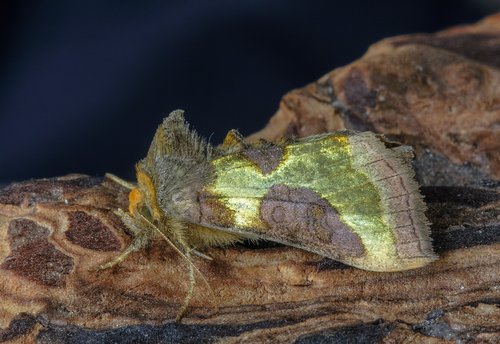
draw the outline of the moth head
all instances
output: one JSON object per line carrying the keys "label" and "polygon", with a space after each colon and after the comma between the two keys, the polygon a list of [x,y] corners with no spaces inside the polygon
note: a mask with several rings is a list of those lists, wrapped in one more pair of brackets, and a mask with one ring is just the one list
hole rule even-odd
{"label": "moth head", "polygon": [[137,183],[137,187],[131,190],[129,194],[129,212],[132,214],[140,213],[146,217],[158,220],[161,216],[160,209],[157,202],[157,196],[155,187],[151,177],[143,170],[138,166],[136,166]]}

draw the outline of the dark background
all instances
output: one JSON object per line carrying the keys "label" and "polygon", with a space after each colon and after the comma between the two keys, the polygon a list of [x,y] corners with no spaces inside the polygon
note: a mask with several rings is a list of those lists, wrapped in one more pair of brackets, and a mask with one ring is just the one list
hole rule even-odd
{"label": "dark background", "polygon": [[453,25],[474,22],[500,8],[497,1],[435,1],[332,1],[209,0],[189,1],[102,1],[96,2],[58,1],[36,2],[2,1],[0,12],[0,184],[32,178],[49,177],[75,172],[96,175],[111,172],[132,180],[134,163],[145,155],[156,126],[172,109],[184,108],[193,127],[216,144],[222,140],[227,130],[237,128],[245,135],[262,128],[277,108],[281,96],[288,91],[313,81],[329,71],[359,58],[371,44],[385,37],[408,33],[437,31]]}

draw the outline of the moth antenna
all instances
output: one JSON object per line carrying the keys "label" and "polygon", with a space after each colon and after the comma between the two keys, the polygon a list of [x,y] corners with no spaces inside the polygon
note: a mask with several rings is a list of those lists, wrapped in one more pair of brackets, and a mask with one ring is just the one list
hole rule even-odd
{"label": "moth antenna", "polygon": [[[190,273],[190,286],[184,302],[181,308],[176,317],[177,322],[181,320],[188,306],[193,294],[195,282],[195,276],[194,272],[197,272],[208,289],[211,296],[215,311],[217,313],[219,309],[214,291],[213,290],[203,274],[201,272],[192,262],[189,253],[185,254],[156,226],[141,214],[139,212],[139,215],[143,221],[156,231],[183,259],[187,261],[189,267]],[[193,273],[190,271],[193,270]]]}
{"label": "moth antenna", "polygon": [[109,173],[105,173],[105,178],[109,179],[114,182],[130,190],[134,189],[136,186],[136,185],[121,178],[113,174]]}

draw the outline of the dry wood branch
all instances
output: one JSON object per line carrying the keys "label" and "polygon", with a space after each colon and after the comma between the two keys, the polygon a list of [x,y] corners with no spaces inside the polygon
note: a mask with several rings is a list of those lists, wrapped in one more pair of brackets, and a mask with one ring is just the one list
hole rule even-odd
{"label": "dry wood branch", "polygon": [[63,178],[15,184],[2,191],[0,246],[1,268],[2,330],[0,338],[35,336],[41,342],[72,337],[88,340],[92,338],[118,339],[126,332],[138,340],[146,336],[195,340],[222,338],[230,342],[244,339],[259,341],[271,336],[285,340],[343,336],[374,338],[392,337],[412,335],[454,339],[470,336],[487,336],[499,330],[500,311],[497,306],[500,293],[500,194],[497,190],[460,187],[427,187],[423,190],[427,198],[436,247],[441,259],[423,269],[394,273],[379,273],[363,271],[296,249],[286,247],[213,249],[208,252],[215,261],[199,259],[196,263],[216,293],[220,311],[214,315],[207,291],[202,286],[197,289],[191,312],[182,326],[171,324],[188,284],[184,261],[160,240],[147,250],[136,253],[117,268],[91,273],[91,268],[117,254],[130,239],[111,210],[126,206],[126,191],[109,181],[81,176]]}

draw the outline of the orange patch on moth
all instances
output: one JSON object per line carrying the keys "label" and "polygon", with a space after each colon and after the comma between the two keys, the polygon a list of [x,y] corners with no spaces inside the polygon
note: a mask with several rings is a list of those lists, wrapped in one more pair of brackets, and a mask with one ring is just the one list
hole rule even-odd
{"label": "orange patch on moth", "polygon": [[244,139],[236,130],[230,130],[227,134],[223,142],[222,146],[226,148],[233,147],[238,147],[242,148],[245,146]]}
{"label": "orange patch on moth", "polygon": [[142,202],[143,198],[141,192],[137,189],[139,188],[133,188],[129,194],[129,212],[132,214],[134,214],[139,204]]}
{"label": "orange patch on moth", "polygon": [[336,141],[343,145],[349,145],[349,141],[348,136],[344,135],[333,135],[335,136],[330,136],[327,138],[333,141]]}
{"label": "orange patch on moth", "polygon": [[156,190],[152,181],[150,177],[144,172],[138,169],[137,173],[138,187],[132,190],[129,195],[129,210],[131,214],[134,214],[138,207],[145,203],[149,205],[151,209],[153,218],[157,219],[161,218],[161,211],[158,205],[156,194]]}

